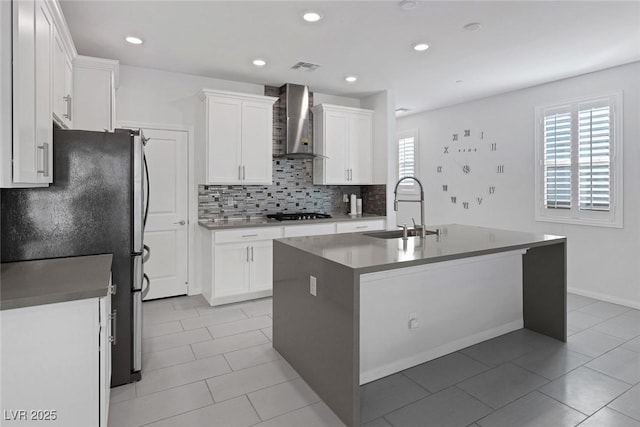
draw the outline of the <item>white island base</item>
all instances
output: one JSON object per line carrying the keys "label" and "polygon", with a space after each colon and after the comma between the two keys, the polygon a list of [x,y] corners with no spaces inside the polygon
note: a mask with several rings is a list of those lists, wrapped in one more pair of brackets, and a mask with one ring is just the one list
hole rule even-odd
{"label": "white island base", "polygon": [[404,268],[364,274],[360,278],[360,381],[361,385],[523,327],[522,286],[522,257],[524,250],[513,251]]}

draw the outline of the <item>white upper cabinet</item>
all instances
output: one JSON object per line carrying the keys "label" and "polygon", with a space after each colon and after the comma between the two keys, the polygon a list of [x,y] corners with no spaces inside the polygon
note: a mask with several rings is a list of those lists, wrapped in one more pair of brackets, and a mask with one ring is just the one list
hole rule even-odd
{"label": "white upper cabinet", "polygon": [[[0,95],[0,187],[41,187],[53,182],[53,120],[57,119],[53,109],[58,109],[56,94],[61,93],[71,96],[71,82],[69,69],[61,78],[54,70],[57,64],[70,65],[70,59],[76,54],[57,0],[0,1]],[[59,124],[67,127],[71,124],[57,120]]]}
{"label": "white upper cabinet", "polygon": [[350,185],[369,184],[373,183],[373,140],[372,135],[373,111],[363,109],[323,104],[311,108],[314,115],[314,145],[316,154],[323,155],[314,160],[313,184],[345,184]]}
{"label": "white upper cabinet", "polygon": [[60,31],[56,28],[54,32],[53,45],[53,62],[52,66],[53,80],[53,97],[52,101],[53,115],[54,120],[63,128],[71,129],[73,127],[72,116],[72,101],[73,103],[72,88],[73,75],[72,66],[72,56],[67,49]]}
{"label": "white upper cabinet", "polygon": [[206,164],[198,178],[201,183],[212,184],[231,185],[272,184],[273,104],[278,98],[219,91],[203,90],[201,96],[204,122],[201,127],[200,152],[204,147],[204,156],[201,160]]}
{"label": "white upper cabinet", "polygon": [[72,113],[74,128],[83,130],[104,131],[112,131],[115,127],[116,114],[115,93],[118,85],[119,67],[119,61],[83,56],[77,56],[73,63],[73,86],[75,97],[72,104]]}

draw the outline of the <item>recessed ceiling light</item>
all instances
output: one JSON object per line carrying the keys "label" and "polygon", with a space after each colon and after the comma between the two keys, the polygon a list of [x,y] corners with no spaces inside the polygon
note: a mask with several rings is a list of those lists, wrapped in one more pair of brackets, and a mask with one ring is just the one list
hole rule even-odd
{"label": "recessed ceiling light", "polygon": [[125,39],[128,43],[136,45],[142,44],[143,43],[142,39],[139,38],[134,36],[127,36]]}
{"label": "recessed ceiling light", "polygon": [[357,76],[351,75],[346,77],[345,76],[345,81],[351,83],[356,82],[358,80]]}
{"label": "recessed ceiling light", "polygon": [[415,9],[417,5],[417,1],[413,0],[401,0],[399,4],[402,9],[405,10],[410,10]]}
{"label": "recessed ceiling light", "polygon": [[477,22],[471,22],[473,23],[469,23],[463,26],[463,29],[467,31],[475,31],[481,28],[481,24]]}
{"label": "recessed ceiling light", "polygon": [[418,52],[422,52],[426,51],[429,47],[430,46],[426,43],[420,42],[421,43],[416,43],[412,45],[413,50],[417,51]]}
{"label": "recessed ceiling light", "polygon": [[258,67],[262,67],[266,65],[266,61],[258,58],[259,59],[254,59],[252,63],[253,63],[254,66]]}
{"label": "recessed ceiling light", "polygon": [[321,20],[323,16],[319,13],[314,11],[307,11],[302,16],[305,21],[310,22],[317,22]]}

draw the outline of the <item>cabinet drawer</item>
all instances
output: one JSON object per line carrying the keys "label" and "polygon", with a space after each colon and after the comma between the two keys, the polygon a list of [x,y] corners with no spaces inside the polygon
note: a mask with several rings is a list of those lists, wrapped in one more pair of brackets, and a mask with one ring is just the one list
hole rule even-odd
{"label": "cabinet drawer", "polygon": [[248,228],[220,231],[214,232],[214,241],[216,244],[223,243],[229,243],[249,241],[273,239],[282,237],[282,227],[275,227]]}
{"label": "cabinet drawer", "polygon": [[321,223],[323,224],[304,225],[300,225],[284,226],[284,237],[312,236],[316,235],[320,235],[335,234],[335,223]]}
{"label": "cabinet drawer", "polygon": [[337,233],[359,232],[364,231],[379,230],[383,230],[385,226],[383,218],[378,220],[358,221],[350,221],[340,222],[336,224]]}

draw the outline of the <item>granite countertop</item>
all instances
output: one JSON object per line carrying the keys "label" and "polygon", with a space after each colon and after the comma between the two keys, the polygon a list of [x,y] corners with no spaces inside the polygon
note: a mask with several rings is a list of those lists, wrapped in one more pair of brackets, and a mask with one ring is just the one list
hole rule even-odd
{"label": "granite countertop", "polygon": [[4,263],[0,265],[1,290],[0,295],[0,310],[11,309],[76,300],[106,296],[110,282],[112,258],[111,254],[84,256]]}
{"label": "granite countertop", "polygon": [[332,218],[307,220],[298,220],[280,221],[263,217],[251,218],[247,219],[243,218],[235,218],[212,221],[199,221],[199,225],[210,230],[218,230],[239,228],[256,227],[281,226],[300,225],[306,225],[331,222],[337,222],[358,220],[381,219],[385,219],[386,216],[365,213],[365,214],[352,216],[347,214],[333,215]]}
{"label": "granite countertop", "polygon": [[402,239],[386,239],[371,237],[364,233],[351,233],[302,237],[295,237],[276,239],[275,242],[282,243],[316,255],[354,269],[361,273],[380,271],[451,260],[565,242],[566,238],[562,236],[547,235],[490,228],[452,224],[448,225],[427,226],[428,230],[440,229],[440,235],[428,235],[423,242],[419,237],[409,237],[404,248]]}

